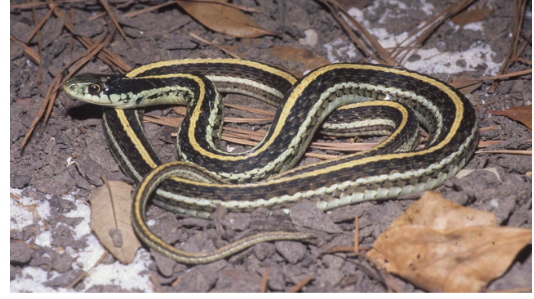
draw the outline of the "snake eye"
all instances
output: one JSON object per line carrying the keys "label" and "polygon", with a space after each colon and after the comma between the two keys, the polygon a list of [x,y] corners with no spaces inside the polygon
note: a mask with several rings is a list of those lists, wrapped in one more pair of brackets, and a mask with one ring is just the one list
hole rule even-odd
{"label": "snake eye", "polygon": [[89,93],[92,95],[97,95],[101,90],[101,88],[99,84],[91,84],[88,89]]}

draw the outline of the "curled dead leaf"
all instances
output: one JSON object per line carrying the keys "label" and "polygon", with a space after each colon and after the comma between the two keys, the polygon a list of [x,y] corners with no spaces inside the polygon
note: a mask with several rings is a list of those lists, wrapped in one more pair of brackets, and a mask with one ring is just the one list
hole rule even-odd
{"label": "curled dead leaf", "polygon": [[97,237],[103,246],[118,260],[124,264],[128,264],[132,262],[137,252],[141,245],[134,232],[131,222],[131,205],[132,199],[131,194],[133,187],[123,182],[117,181],[110,181],[109,184],[111,191],[104,185],[92,192],[89,196],[89,200],[91,204],[91,220],[90,224]]}
{"label": "curled dead leaf", "polygon": [[488,212],[467,208],[443,198],[440,193],[431,191],[424,193],[420,199],[409,207],[405,212],[391,223],[390,227],[394,227],[410,225],[422,226],[437,230],[448,231],[470,226],[496,226],[495,214]]}
{"label": "curled dead leaf", "polygon": [[513,120],[520,122],[525,125],[528,129],[531,134],[532,132],[532,105],[527,105],[525,106],[508,108],[500,111],[490,111],[491,114],[497,116],[505,116]]}
{"label": "curled dead leaf", "polygon": [[415,203],[402,215],[394,221],[391,225],[375,242],[372,250],[367,253],[367,257],[379,268],[398,275],[426,290],[436,292],[479,292],[492,280],[502,275],[513,261],[518,252],[531,241],[532,231],[528,229],[496,226],[494,214],[467,208],[443,199],[438,192],[425,192],[419,201]]}
{"label": "curled dead leaf", "polygon": [[[262,28],[248,17],[248,16],[239,10],[231,7],[214,3],[187,1],[176,1],[185,11],[203,25],[214,31],[230,36],[242,38],[254,38],[267,35],[276,35],[276,33]],[[211,2],[228,3],[228,0],[214,0]]]}
{"label": "curled dead leaf", "polygon": [[482,80],[478,81],[473,81],[468,78],[468,77],[464,76],[460,76],[455,78],[454,79],[451,83],[452,86],[456,88],[462,93],[465,95],[471,94],[474,91],[482,86]]}
{"label": "curled dead leaf", "polygon": [[287,46],[273,46],[271,49],[271,55],[275,56],[282,60],[287,61],[291,61],[297,63],[302,63],[307,70],[313,70],[319,67],[330,64],[329,60],[310,51],[305,49],[298,48]]}
{"label": "curled dead leaf", "polygon": [[459,13],[451,19],[454,23],[462,27],[468,24],[484,20],[494,12],[494,9],[486,7],[480,7],[482,8],[477,8],[465,10]]}

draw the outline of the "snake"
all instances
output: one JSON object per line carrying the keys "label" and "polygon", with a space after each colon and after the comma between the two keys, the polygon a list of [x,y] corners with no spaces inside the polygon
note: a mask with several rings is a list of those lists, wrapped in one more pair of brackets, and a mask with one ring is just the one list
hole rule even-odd
{"label": "snake", "polygon": [[[464,95],[446,83],[426,75],[400,68],[370,64],[338,63],[320,67],[299,78],[280,68],[249,60],[201,58],[155,62],[137,67],[123,75],[103,74],[81,74],[73,76],[64,83],[63,89],[69,96],[88,103],[104,106],[103,127],[109,150],[123,172],[135,182],[132,209],[132,224],[137,235],[145,244],[168,258],[187,264],[209,263],[229,256],[260,242],[280,240],[303,240],[315,237],[311,232],[264,232],[244,238],[212,251],[200,252],[187,252],[167,243],[152,231],[145,220],[148,201],[175,213],[209,219],[219,206],[230,211],[249,212],[258,208],[287,209],[304,200],[312,201],[323,211],[371,200],[384,200],[437,188],[463,168],[474,152],[478,141],[478,128],[474,108]],[[264,138],[250,149],[236,153],[223,150],[220,145],[224,116],[223,93],[233,93],[252,97],[277,108],[274,118]],[[143,125],[144,107],[155,105],[186,105],[186,113],[177,133],[176,144],[177,161],[163,163],[150,144]],[[385,140],[373,148],[302,166],[296,167],[317,132],[339,136],[385,135]],[[428,135],[425,144],[419,146],[423,129]]]}

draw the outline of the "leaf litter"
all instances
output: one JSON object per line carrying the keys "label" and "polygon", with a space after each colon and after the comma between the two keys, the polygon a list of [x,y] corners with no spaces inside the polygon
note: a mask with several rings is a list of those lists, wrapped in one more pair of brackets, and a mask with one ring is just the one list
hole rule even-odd
{"label": "leaf litter", "polygon": [[408,208],[401,216],[393,221],[387,230],[383,232],[375,242],[372,250],[367,253],[367,257],[379,268],[398,275],[428,291],[437,292],[482,292],[488,283],[503,274],[514,260],[519,251],[532,241],[532,229],[498,226],[493,213],[468,208],[446,200],[438,192],[430,191],[424,193],[422,197]]}
{"label": "leaf litter", "polygon": [[131,223],[131,202],[133,187],[121,181],[110,181],[109,183],[102,186],[90,194],[88,199],[91,204],[91,227],[103,246],[116,258],[123,264],[128,264],[132,262],[141,244],[136,236]]}
{"label": "leaf litter", "polygon": [[[235,8],[224,5],[229,2],[225,0],[214,0],[210,2],[176,1],[185,11],[205,26],[214,31],[235,37],[244,38],[254,38],[269,35],[277,35],[273,31],[262,28],[248,17],[246,14]],[[217,2],[223,3],[219,5]]]}

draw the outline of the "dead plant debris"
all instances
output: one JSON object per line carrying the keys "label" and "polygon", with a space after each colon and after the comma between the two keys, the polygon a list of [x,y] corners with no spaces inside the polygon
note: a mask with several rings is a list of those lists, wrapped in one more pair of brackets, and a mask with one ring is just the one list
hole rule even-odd
{"label": "dead plant debris", "polygon": [[123,264],[128,264],[132,262],[138,249],[142,246],[134,232],[131,223],[131,209],[132,193],[133,187],[123,182],[117,181],[109,181],[109,190],[107,184],[92,192],[88,198],[91,205],[91,227],[97,236],[102,245],[116,258]]}
{"label": "dead plant debris", "polygon": [[205,26],[214,31],[230,36],[242,38],[254,38],[267,35],[277,35],[275,32],[262,28],[248,17],[246,14],[235,8],[227,6],[228,1],[224,0],[214,0],[210,2],[184,1],[176,1],[185,11]]}
{"label": "dead plant debris", "polygon": [[270,53],[274,56],[286,61],[288,60],[297,63],[302,63],[307,71],[313,70],[319,67],[330,64],[330,61],[308,50],[293,47],[285,46],[276,46],[276,45],[271,48]]}
{"label": "dead plant debris", "polygon": [[529,229],[497,226],[493,213],[467,208],[446,200],[438,192],[427,192],[397,219],[392,222],[390,226],[375,242],[372,250],[367,253],[367,257],[379,268],[398,275],[428,291],[437,292],[480,292],[492,280],[502,275],[510,265],[519,251],[529,243],[533,232]]}
{"label": "dead plant debris", "polygon": [[532,105],[527,105],[525,106],[508,108],[500,111],[495,111],[493,110],[489,112],[495,116],[505,116],[513,120],[520,122],[525,125],[532,135]]}
{"label": "dead plant debris", "polygon": [[477,7],[477,8],[465,10],[459,13],[451,19],[454,23],[462,27],[468,24],[478,22],[484,20],[494,12],[494,9],[487,7]]}

